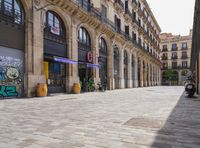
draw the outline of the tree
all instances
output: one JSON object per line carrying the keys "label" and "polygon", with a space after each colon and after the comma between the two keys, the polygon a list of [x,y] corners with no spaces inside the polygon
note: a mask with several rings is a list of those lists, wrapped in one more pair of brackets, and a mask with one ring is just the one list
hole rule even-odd
{"label": "tree", "polygon": [[170,85],[172,84],[171,82],[173,82],[173,84],[177,83],[176,80],[177,82],[177,72],[171,69],[167,69],[169,70],[165,71],[164,75],[167,80],[170,81]]}

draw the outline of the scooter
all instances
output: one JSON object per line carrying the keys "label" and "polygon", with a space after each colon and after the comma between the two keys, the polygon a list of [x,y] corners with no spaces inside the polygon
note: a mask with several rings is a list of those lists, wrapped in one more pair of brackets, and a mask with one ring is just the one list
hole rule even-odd
{"label": "scooter", "polygon": [[195,83],[194,82],[194,78],[193,80],[192,76],[189,76],[187,79],[185,86],[185,90],[188,95],[188,97],[193,97],[196,91]]}

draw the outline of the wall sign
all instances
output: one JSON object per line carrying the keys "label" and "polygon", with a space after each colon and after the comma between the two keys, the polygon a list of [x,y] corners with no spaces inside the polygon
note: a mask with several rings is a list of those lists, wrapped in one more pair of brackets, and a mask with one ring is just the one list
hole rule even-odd
{"label": "wall sign", "polygon": [[93,55],[91,51],[90,51],[88,52],[87,53],[87,61],[91,63],[93,62]]}

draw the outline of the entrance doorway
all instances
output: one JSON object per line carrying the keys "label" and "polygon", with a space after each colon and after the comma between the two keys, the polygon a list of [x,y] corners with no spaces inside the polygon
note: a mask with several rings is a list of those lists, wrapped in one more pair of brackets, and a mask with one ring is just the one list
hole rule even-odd
{"label": "entrance doorway", "polygon": [[53,61],[49,60],[45,60],[44,63],[46,71],[48,74],[49,75],[45,77],[48,77],[47,83],[48,85],[48,92],[51,93],[60,93],[65,91],[66,74],[66,64]]}
{"label": "entrance doorway", "polygon": [[93,63],[93,54],[91,50],[91,41],[90,36],[88,32],[84,27],[80,27],[78,33],[78,55],[79,67],[78,65],[79,78],[81,85],[81,90],[84,92],[89,91],[89,79],[91,83],[92,80],[93,81],[92,69],[87,65]]}
{"label": "entrance doorway", "polygon": [[78,68],[79,66],[79,77],[81,85],[81,89],[83,92],[87,92],[88,90],[88,86],[89,78],[91,81],[92,77],[92,72],[91,68],[88,68],[86,64],[79,64]]}
{"label": "entrance doorway", "polygon": [[62,93],[66,92],[66,64],[64,63],[58,62],[54,60],[54,57],[67,58],[67,49],[66,34],[66,30],[64,24],[62,20],[57,13],[56,13],[52,11],[47,11],[46,16],[46,25],[44,29],[44,71],[46,78],[46,79],[48,86],[48,92],[51,93]]}

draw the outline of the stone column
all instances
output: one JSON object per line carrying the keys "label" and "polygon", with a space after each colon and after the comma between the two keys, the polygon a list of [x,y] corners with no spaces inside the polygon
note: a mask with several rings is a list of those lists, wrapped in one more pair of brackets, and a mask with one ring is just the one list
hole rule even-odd
{"label": "stone column", "polygon": [[151,66],[152,72],[152,86],[154,86],[154,64],[152,62],[152,68]]}
{"label": "stone column", "polygon": [[159,85],[161,85],[162,77],[161,68],[159,66]]}
{"label": "stone column", "polygon": [[132,80],[133,82],[132,77],[132,55],[129,51],[128,53],[128,88],[132,88],[133,84],[133,83]]}
{"label": "stone column", "polygon": [[151,85],[151,68],[149,63],[148,68],[148,83],[150,87]]}
{"label": "stone column", "polygon": [[[94,43],[93,44],[93,50],[92,48],[93,54],[93,63],[96,64],[100,64],[98,63],[99,51],[99,40],[98,35],[96,31],[94,31],[93,36]],[[98,84],[96,83],[100,82],[99,70],[101,69],[98,68],[93,68],[93,76],[95,84]]]}
{"label": "stone column", "polygon": [[[78,43],[77,38],[78,40],[77,33],[77,26],[75,22],[72,22],[71,27],[71,29],[69,29],[69,49],[68,54],[69,52],[69,58],[75,61],[78,61]],[[80,81],[79,82],[78,69],[78,64],[70,64],[68,65],[69,71],[69,76],[67,76],[66,82],[67,86],[66,88],[68,92],[71,92],[73,84],[75,83],[79,83]]]}
{"label": "stone column", "polygon": [[107,66],[108,64],[108,71],[107,69],[108,73],[108,88],[109,90],[113,90],[114,88],[114,55],[113,57],[114,53],[113,48],[111,45],[108,45],[108,61]]}
{"label": "stone column", "polygon": [[120,77],[119,80],[120,78],[119,82],[120,80],[119,84],[119,88],[122,89],[124,88],[124,50],[120,49],[122,50],[119,50],[119,76]]}
{"label": "stone column", "polygon": [[140,83],[142,88],[144,85],[144,72],[143,65],[144,67],[143,62],[143,60],[141,58],[140,65]]}
{"label": "stone column", "polygon": [[134,86],[137,87],[138,87],[138,59],[136,55],[133,57],[135,57],[134,60],[134,81],[133,79],[134,83]]}
{"label": "stone column", "polygon": [[144,69],[143,67],[144,73],[144,87],[148,86],[147,85],[147,64],[148,63],[144,62],[144,67],[143,65]]}
{"label": "stone column", "polygon": [[30,15],[32,15],[28,21],[26,25],[26,35],[27,39],[26,40],[28,45],[26,45],[26,47],[25,62],[26,62],[25,66],[26,71],[25,75],[27,75],[27,79],[25,80],[26,86],[25,92],[25,96],[30,97],[34,96],[36,91],[36,87],[38,83],[46,83],[46,80],[43,71],[43,22],[40,21],[44,19],[41,19],[41,11],[36,11],[33,7],[33,10]]}

